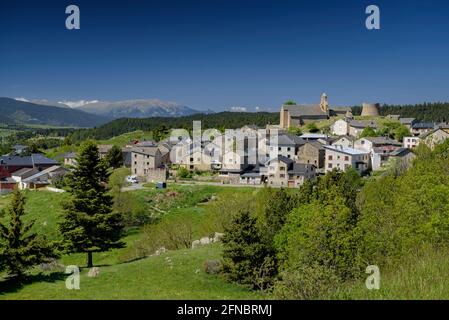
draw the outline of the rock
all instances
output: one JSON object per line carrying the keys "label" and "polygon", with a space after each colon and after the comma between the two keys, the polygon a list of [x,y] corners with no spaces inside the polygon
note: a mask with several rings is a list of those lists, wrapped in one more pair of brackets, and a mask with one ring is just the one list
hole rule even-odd
{"label": "rock", "polygon": [[210,201],[215,201],[219,198],[215,195],[212,195],[210,198]]}
{"label": "rock", "polygon": [[215,232],[213,240],[214,244],[216,242],[220,242],[222,239],[224,235],[224,233],[221,233]]}
{"label": "rock", "polygon": [[221,261],[219,260],[206,260],[203,265],[203,269],[206,273],[211,274],[217,274],[221,271],[222,265]]}
{"label": "rock", "polygon": [[154,255],[158,256],[164,253],[166,253],[166,251],[167,251],[165,247],[161,247],[155,251]]}
{"label": "rock", "polygon": [[200,245],[200,240],[196,240],[192,242],[192,247],[190,248],[194,249]]}
{"label": "rock", "polygon": [[211,242],[209,237],[204,237],[200,239],[200,244],[202,245],[206,245],[211,243],[209,242]]}
{"label": "rock", "polygon": [[88,277],[98,277],[98,276],[100,272],[100,268],[98,267],[94,267],[90,269],[88,273]]}

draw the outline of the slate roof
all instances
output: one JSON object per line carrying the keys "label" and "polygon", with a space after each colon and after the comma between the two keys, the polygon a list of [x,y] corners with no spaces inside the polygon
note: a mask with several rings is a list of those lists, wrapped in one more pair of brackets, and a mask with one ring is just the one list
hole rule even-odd
{"label": "slate roof", "polygon": [[25,179],[39,172],[40,171],[36,168],[23,168],[19,170],[12,173],[11,176],[16,176],[22,178],[20,179]]}
{"label": "slate roof", "polygon": [[0,165],[13,166],[21,166],[28,167],[26,166],[32,167],[35,165],[47,165],[58,164],[55,160],[47,158],[41,154],[32,154],[29,156],[4,156],[0,157]]}
{"label": "slate roof", "polygon": [[412,126],[413,129],[432,129],[436,126],[435,125],[434,123],[426,122],[421,122],[419,123],[414,123]]}
{"label": "slate roof", "polygon": [[332,146],[324,146],[324,148],[337,152],[340,152],[346,154],[353,155],[357,155],[368,154],[369,152],[352,148],[348,147],[338,146],[334,146],[330,145]]}
{"label": "slate roof", "polygon": [[49,178],[44,176],[50,174],[50,173],[60,169],[64,169],[61,166],[57,165],[50,167],[24,179],[23,178],[23,182],[29,182],[40,178],[41,177],[46,177],[43,179],[48,180],[48,179]]}
{"label": "slate roof", "polygon": [[349,122],[349,126],[351,127],[358,128],[367,128],[365,127],[375,128],[373,129],[377,128],[377,122],[375,121],[364,121],[352,120]]}
{"label": "slate roof", "polygon": [[390,153],[391,156],[404,156],[409,153],[413,153],[412,152],[410,149],[406,148],[399,148],[395,150]]}
{"label": "slate roof", "polygon": [[320,106],[321,105],[314,104],[312,105],[284,105],[283,108],[284,111],[288,111],[291,117],[298,117],[317,116],[328,116],[328,113],[323,111]]}
{"label": "slate roof", "polygon": [[154,146],[150,147],[136,147],[132,148],[132,152],[141,154],[153,156],[153,157],[158,153],[159,149],[157,146]]}
{"label": "slate roof", "polygon": [[288,171],[289,174],[302,175],[304,175],[309,172],[313,170],[314,165],[308,164],[294,163],[292,169]]}
{"label": "slate roof", "polygon": [[368,140],[377,145],[396,145],[400,146],[403,145],[399,142],[395,140],[389,138],[383,137],[365,137],[361,139],[365,139]]}
{"label": "slate roof", "polygon": [[401,124],[411,124],[417,120],[414,118],[400,118],[399,120]]}
{"label": "slate roof", "polygon": [[289,133],[282,133],[277,136],[277,138],[273,136],[270,140],[270,145],[287,146],[292,146],[301,145],[305,143],[306,141],[300,137]]}
{"label": "slate roof", "polygon": [[266,162],[269,163],[273,161],[280,161],[290,166],[290,165],[295,162],[291,159],[284,156],[279,156],[270,159]]}

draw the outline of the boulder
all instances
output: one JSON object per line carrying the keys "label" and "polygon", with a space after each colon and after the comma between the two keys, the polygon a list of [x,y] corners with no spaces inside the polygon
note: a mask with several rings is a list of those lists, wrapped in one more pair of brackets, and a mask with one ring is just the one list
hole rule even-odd
{"label": "boulder", "polygon": [[192,242],[192,247],[190,248],[194,249],[200,245],[200,240],[196,240]]}
{"label": "boulder", "polygon": [[204,237],[200,239],[200,244],[202,245],[206,245],[211,243],[211,239],[208,237]]}
{"label": "boulder", "polygon": [[221,233],[215,232],[213,240],[214,244],[216,242],[220,242],[222,239],[224,235],[224,233]]}
{"label": "boulder", "polygon": [[166,252],[167,251],[165,247],[161,247],[155,251],[154,255],[158,256]]}
{"label": "boulder", "polygon": [[217,274],[221,271],[222,265],[221,261],[219,260],[206,260],[203,264],[203,269],[206,273],[211,274]]}

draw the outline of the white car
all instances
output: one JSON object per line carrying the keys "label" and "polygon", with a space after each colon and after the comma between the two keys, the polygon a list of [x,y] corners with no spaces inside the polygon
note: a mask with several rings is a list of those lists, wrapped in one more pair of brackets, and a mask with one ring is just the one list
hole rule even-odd
{"label": "white car", "polygon": [[138,181],[137,176],[127,176],[126,179],[127,182],[132,183],[138,183]]}

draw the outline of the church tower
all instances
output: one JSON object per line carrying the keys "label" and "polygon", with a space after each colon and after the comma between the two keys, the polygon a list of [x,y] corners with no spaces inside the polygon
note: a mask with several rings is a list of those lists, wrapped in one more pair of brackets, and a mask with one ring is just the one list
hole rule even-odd
{"label": "church tower", "polygon": [[328,98],[326,94],[327,93],[323,93],[321,96],[320,107],[322,111],[328,113],[329,109]]}

